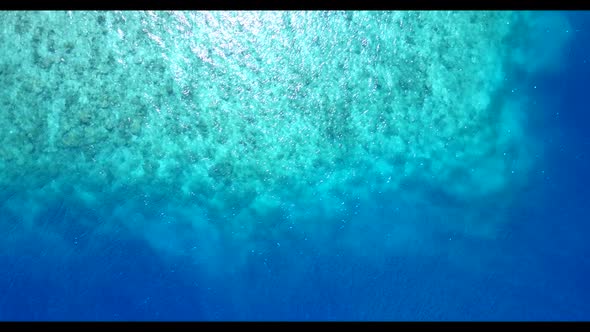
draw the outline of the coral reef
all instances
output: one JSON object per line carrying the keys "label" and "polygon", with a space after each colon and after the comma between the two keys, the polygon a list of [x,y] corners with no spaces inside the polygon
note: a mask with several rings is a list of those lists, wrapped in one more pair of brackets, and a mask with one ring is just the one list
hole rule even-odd
{"label": "coral reef", "polygon": [[[536,72],[556,61],[558,50],[534,63],[524,61],[531,46],[537,51],[543,46],[535,39],[545,20],[526,12],[405,12],[3,12],[0,34],[0,109],[0,186],[13,193],[12,202],[31,200],[42,204],[49,197],[62,196],[109,215],[122,197],[144,207],[167,201],[176,207],[199,208],[207,217],[190,222],[208,222],[245,237],[266,237],[275,227],[259,220],[288,220],[302,224],[334,219],[335,215],[352,214],[355,207],[380,195],[414,190],[427,199],[475,203],[504,193],[526,179],[526,168],[533,160],[521,119],[527,111],[505,93],[505,79],[513,71]],[[554,45],[563,45],[566,35],[553,33]],[[566,24],[562,19],[552,26],[562,30]]]}

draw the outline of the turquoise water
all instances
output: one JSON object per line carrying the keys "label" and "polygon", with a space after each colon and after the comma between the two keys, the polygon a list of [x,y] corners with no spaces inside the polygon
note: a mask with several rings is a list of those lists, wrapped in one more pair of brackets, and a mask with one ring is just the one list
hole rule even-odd
{"label": "turquoise water", "polygon": [[[470,245],[495,246],[514,226],[508,211],[526,201],[533,181],[543,177],[546,158],[541,132],[532,125],[536,116],[547,108],[532,98],[537,88],[530,78],[557,72],[573,31],[565,14],[553,12],[209,12],[30,12],[0,12],[0,126],[0,194],[4,253],[30,241],[49,245],[21,253],[41,257],[96,257],[107,240],[119,243],[138,241],[157,261],[183,260],[186,274],[199,278],[236,278],[255,266],[269,271],[275,269],[295,288],[310,253],[340,262],[353,261],[379,266],[393,257],[415,260],[444,256],[448,265],[482,274],[502,258],[469,251]],[[253,312],[240,318],[266,318]],[[279,251],[285,260],[275,259]]]}

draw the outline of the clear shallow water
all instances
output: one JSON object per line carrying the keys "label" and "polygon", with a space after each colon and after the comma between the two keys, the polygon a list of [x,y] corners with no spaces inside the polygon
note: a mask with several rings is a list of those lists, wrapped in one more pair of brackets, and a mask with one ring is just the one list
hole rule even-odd
{"label": "clear shallow water", "polygon": [[2,14],[0,75],[4,88],[0,94],[2,223],[0,320],[21,320],[464,320],[588,319],[588,248],[586,244],[588,143],[585,91],[588,82],[586,13],[434,12],[262,13],[144,12],[6,12]]}

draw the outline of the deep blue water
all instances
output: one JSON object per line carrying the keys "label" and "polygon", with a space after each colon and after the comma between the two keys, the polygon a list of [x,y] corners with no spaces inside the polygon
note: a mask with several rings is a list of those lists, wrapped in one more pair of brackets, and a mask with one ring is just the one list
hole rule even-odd
{"label": "deep blue water", "polygon": [[[139,236],[122,232],[116,237],[83,229],[59,228],[73,238],[79,234],[88,234],[86,238],[77,239],[75,246],[60,246],[47,238],[25,232],[0,244],[0,320],[588,320],[590,316],[590,246],[586,240],[590,230],[590,114],[588,104],[590,81],[590,14],[569,12],[574,36],[561,71],[534,78],[535,101],[549,106],[529,123],[544,137],[547,165],[537,175],[519,204],[509,210],[510,226],[501,240],[490,242],[464,240],[450,245],[445,237],[429,244],[435,253],[441,247],[439,255],[408,255],[380,256],[378,252],[370,260],[348,254],[328,255],[311,247],[298,246],[296,250],[286,244],[251,260],[247,266],[219,279],[199,272],[200,266],[186,257],[168,256],[157,253]],[[57,206],[43,217],[48,225],[60,225],[77,216],[65,213]],[[452,263],[451,255],[469,260],[468,268]],[[17,221],[8,219],[2,227],[6,231],[18,229]],[[476,269],[480,260],[487,268]]]}

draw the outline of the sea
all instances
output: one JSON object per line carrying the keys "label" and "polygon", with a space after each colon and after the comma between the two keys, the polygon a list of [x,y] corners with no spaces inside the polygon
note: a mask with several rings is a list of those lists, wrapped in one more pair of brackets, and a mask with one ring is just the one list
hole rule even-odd
{"label": "sea", "polygon": [[0,11],[0,321],[584,321],[590,319],[590,15],[583,11],[64,11]]}

